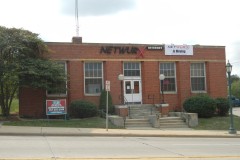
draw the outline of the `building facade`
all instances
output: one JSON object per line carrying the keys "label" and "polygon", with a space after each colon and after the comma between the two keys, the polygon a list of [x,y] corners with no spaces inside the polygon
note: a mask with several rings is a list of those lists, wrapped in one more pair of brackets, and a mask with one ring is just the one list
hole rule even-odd
{"label": "building facade", "polygon": [[[227,82],[225,68],[226,61],[225,56],[225,46],[180,45],[146,44],[120,44],[82,43],[81,37],[74,37],[72,43],[59,43],[51,42],[46,44],[51,51],[50,56],[52,60],[57,61],[63,65],[68,76],[67,87],[67,91],[60,93],[50,93],[44,90],[28,88],[20,88],[19,97],[19,101],[20,107],[19,112],[20,116],[27,117],[44,117],[46,114],[46,100],[51,99],[66,99],[68,105],[75,100],[85,100],[90,101],[98,105],[101,91],[105,88],[105,82],[110,80],[110,91],[114,106],[125,103],[148,104],[158,104],[164,102],[169,104],[169,110],[182,110],[182,105],[185,99],[196,94],[203,93],[208,93],[212,98],[221,97],[227,97]],[[164,80],[159,79],[159,75],[164,75]],[[119,80],[119,75],[123,75],[121,80]]]}

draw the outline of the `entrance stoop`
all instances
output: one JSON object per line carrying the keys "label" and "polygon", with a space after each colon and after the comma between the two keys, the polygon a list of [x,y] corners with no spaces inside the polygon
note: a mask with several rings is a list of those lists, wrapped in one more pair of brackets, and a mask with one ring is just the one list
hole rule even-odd
{"label": "entrance stoop", "polygon": [[130,129],[154,129],[151,124],[149,118],[150,115],[156,115],[158,111],[156,110],[155,106],[154,106],[150,104],[136,104],[132,105],[129,105],[128,108],[128,113],[129,113],[127,118],[126,119],[125,124],[125,128]]}
{"label": "entrance stoop", "polygon": [[[158,129],[156,128],[163,129],[189,129],[188,125],[186,123],[182,118],[182,117],[168,115],[167,117],[161,117],[161,113],[160,115],[159,110],[155,105],[149,104],[140,104],[138,105],[129,105],[128,112],[129,113],[127,118],[126,119],[125,124],[125,128],[130,129]],[[154,121],[153,119],[155,119],[155,123]],[[156,118],[151,118],[154,117]],[[157,122],[157,126],[156,124]]]}

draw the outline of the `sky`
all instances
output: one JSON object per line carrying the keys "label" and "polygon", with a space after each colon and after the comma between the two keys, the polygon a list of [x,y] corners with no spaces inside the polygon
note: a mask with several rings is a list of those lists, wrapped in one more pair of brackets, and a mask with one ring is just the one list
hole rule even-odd
{"label": "sky", "polygon": [[[90,43],[121,43],[144,44],[174,44],[179,45],[183,44],[192,45],[198,44],[203,45],[207,45],[226,46],[226,60],[229,60],[233,67],[232,74],[238,74],[240,77],[240,22],[239,18],[240,12],[239,8],[240,4],[240,0],[78,0],[79,34],[83,38],[83,42]],[[0,0],[0,25],[10,28],[12,27],[25,29],[38,34],[40,38],[47,42],[71,42],[72,37],[76,35],[75,4],[75,0]]]}

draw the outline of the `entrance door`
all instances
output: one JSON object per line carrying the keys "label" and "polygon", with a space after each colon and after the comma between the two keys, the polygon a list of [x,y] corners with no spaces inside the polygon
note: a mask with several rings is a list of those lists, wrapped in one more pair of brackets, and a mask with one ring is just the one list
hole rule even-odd
{"label": "entrance door", "polygon": [[124,80],[124,96],[126,99],[128,103],[133,104],[141,104],[142,102],[142,97],[141,84],[141,80]]}

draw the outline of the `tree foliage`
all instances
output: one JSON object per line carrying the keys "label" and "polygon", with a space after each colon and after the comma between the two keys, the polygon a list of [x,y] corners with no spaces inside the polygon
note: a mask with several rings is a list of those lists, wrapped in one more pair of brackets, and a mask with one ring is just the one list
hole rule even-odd
{"label": "tree foliage", "polygon": [[231,74],[231,79],[232,83],[240,80],[239,76],[235,74],[233,74],[232,76]]}
{"label": "tree foliage", "polygon": [[[107,92],[106,90],[102,90],[100,97],[99,109],[104,111],[105,112],[106,112],[107,98]],[[108,113],[112,114],[113,112],[114,114],[114,107],[112,103],[112,98],[110,92],[108,94]]]}
{"label": "tree foliage", "polygon": [[13,28],[8,28],[0,26],[0,104],[3,116],[8,116],[9,114],[11,104],[14,97],[19,87],[24,86],[29,86],[38,88],[51,89],[54,83],[65,81],[65,74],[63,70],[54,62],[47,59],[48,49],[44,42],[39,38],[37,34],[31,32],[26,30]]}
{"label": "tree foliage", "polygon": [[240,99],[240,80],[236,81],[233,81],[232,85],[231,83],[232,95],[233,95],[238,98]]}

